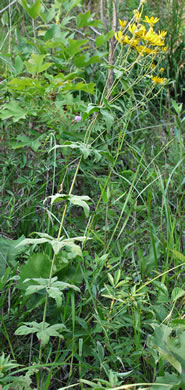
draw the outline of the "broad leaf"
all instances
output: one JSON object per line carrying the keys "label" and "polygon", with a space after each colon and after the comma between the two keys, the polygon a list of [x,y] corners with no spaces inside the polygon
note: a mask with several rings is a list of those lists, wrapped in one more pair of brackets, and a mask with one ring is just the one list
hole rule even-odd
{"label": "broad leaf", "polygon": [[185,295],[185,290],[182,289],[178,287],[177,287],[173,289],[171,297],[173,302],[174,301],[175,301],[179,299],[180,298]]}
{"label": "broad leaf", "polygon": [[53,63],[44,63],[43,65],[43,61],[46,55],[42,55],[32,54],[32,57],[27,61],[25,61],[26,69],[27,67],[27,72],[32,74],[34,75],[42,72],[48,69]]}
{"label": "broad leaf", "polygon": [[101,109],[100,111],[105,121],[107,127],[107,131],[108,129],[109,131],[112,126],[114,121],[114,116],[108,111],[104,109]]}
{"label": "broad leaf", "polygon": [[29,111],[24,107],[23,109],[18,102],[13,100],[8,103],[3,105],[2,110],[1,108],[0,118],[3,120],[7,119],[12,118],[13,122],[17,122],[22,119],[25,119]]}
{"label": "broad leaf", "polygon": [[110,31],[106,34],[103,34],[97,37],[96,40],[96,46],[99,47],[101,46],[107,41],[114,36],[115,32],[112,30]]}
{"label": "broad leaf", "polygon": [[24,281],[29,278],[29,280],[32,278],[38,278],[42,276],[44,278],[48,278],[49,276],[51,265],[51,261],[47,255],[48,254],[42,253],[36,253],[29,257],[25,264],[21,267],[19,276],[20,278],[18,284],[18,288],[25,289],[28,285],[29,282],[25,283]]}
{"label": "broad leaf", "polygon": [[40,0],[35,0],[33,5],[29,5],[28,1],[26,0],[18,0],[19,2],[31,18],[35,19],[35,18],[39,16],[40,12],[41,4],[40,5]]}
{"label": "broad leaf", "polygon": [[23,246],[19,247],[17,247],[19,243],[20,245],[24,240],[24,236],[22,236],[17,240],[13,240],[5,238],[0,237],[0,277],[4,275],[7,266],[8,267],[15,267],[16,263],[16,258],[19,254],[23,252],[24,250]]}
{"label": "broad leaf", "polygon": [[84,210],[84,214],[85,212],[86,217],[88,217],[90,209],[88,205],[85,201],[88,200],[90,200],[89,196],[81,195],[83,196],[74,195],[60,194],[56,194],[52,196],[50,196],[46,199],[51,199],[51,204],[58,202],[60,202],[63,200],[69,200],[70,203],[74,205],[81,206]]}
{"label": "broad leaf", "polygon": [[46,321],[43,325],[43,322],[39,323],[35,321],[31,322],[24,322],[23,325],[18,328],[15,333],[17,335],[25,335],[32,334],[36,333],[38,339],[41,343],[43,346],[47,344],[48,343],[51,336],[58,337],[62,337],[62,335],[58,332],[60,332],[66,327],[62,324],[57,324],[50,326]]}
{"label": "broad leaf", "polygon": [[82,13],[77,16],[76,19],[76,23],[78,28],[90,26],[97,26],[97,27],[102,25],[103,24],[101,20],[92,20],[92,17],[90,11],[85,12],[87,13],[82,14]]}

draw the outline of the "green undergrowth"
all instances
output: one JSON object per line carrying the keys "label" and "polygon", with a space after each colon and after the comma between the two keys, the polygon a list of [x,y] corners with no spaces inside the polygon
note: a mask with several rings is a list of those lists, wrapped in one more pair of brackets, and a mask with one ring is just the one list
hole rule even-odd
{"label": "green undergrowth", "polygon": [[[183,31],[183,1],[165,1],[165,7],[159,2],[130,1],[117,4],[117,15],[110,1],[91,4],[78,0],[32,1],[21,0],[11,4],[3,1],[0,10],[0,66],[1,72],[0,83],[0,154],[1,220],[0,243],[0,388],[7,390],[59,390],[72,388],[101,390],[120,389],[185,390],[185,369],[184,266],[185,262],[184,175],[184,83],[182,63]],[[143,38],[141,25],[154,30],[149,41]],[[115,36],[112,14],[121,19]],[[136,25],[137,33],[125,26],[124,21]],[[144,16],[160,18],[154,25]],[[123,45],[124,34],[128,34],[127,44]],[[165,25],[170,2],[169,23]]]}

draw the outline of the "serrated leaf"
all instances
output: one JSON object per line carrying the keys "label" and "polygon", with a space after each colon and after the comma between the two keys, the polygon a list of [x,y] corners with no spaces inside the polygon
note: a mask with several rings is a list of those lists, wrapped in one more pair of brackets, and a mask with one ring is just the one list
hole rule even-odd
{"label": "serrated leaf", "polygon": [[0,117],[3,120],[7,119],[12,118],[12,119],[14,123],[19,121],[21,119],[25,119],[28,112],[25,108],[22,108],[18,102],[11,100],[13,101],[11,101],[3,106],[1,110]]}
{"label": "serrated leaf", "polygon": [[39,93],[43,93],[45,92],[45,88],[42,85],[42,84],[41,80],[32,79],[27,77],[24,78],[15,78],[8,82],[7,81],[7,85],[12,91],[12,89],[15,90],[29,92],[31,91],[32,93],[37,94],[39,89]]}

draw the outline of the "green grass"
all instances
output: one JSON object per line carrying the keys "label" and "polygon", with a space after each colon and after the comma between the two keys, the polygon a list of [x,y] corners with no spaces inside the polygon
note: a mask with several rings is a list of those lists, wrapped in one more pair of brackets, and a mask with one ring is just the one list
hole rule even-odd
{"label": "green grass", "polygon": [[[2,218],[0,236],[0,386],[5,390],[54,390],[76,388],[97,390],[120,389],[185,390],[184,348],[185,344],[184,295],[185,234],[184,203],[184,112],[182,95],[181,72],[174,78],[182,60],[177,54],[175,41],[182,45],[182,13],[178,2],[173,0],[168,20],[175,29],[169,29],[167,41],[169,45],[166,57],[137,57],[134,50],[117,47],[115,51],[115,80],[111,88],[107,81],[108,67],[108,38],[102,37],[102,47],[95,40],[96,29],[101,35],[106,33],[103,25],[92,16],[82,15],[82,8],[73,2],[45,3],[39,16],[39,3],[31,10],[18,4],[7,12],[1,23],[6,23],[6,31],[0,40],[5,42],[1,59],[2,81],[0,89],[1,109],[0,136],[2,140],[0,166],[1,172],[0,185],[2,194],[0,209]],[[165,13],[169,5],[167,0],[162,10],[159,2],[146,4],[144,15],[161,16],[160,29],[165,31]],[[165,65],[165,77],[170,79],[165,87],[151,85],[151,61],[158,67]],[[129,5],[121,4],[117,17],[131,19],[133,9],[139,5],[131,0]],[[111,6],[110,1],[104,15],[111,31]],[[77,115],[83,118],[79,123],[74,119]],[[83,46],[79,39],[89,39]],[[87,12],[87,5],[84,1],[83,12]],[[19,30],[18,21],[23,33]]]}

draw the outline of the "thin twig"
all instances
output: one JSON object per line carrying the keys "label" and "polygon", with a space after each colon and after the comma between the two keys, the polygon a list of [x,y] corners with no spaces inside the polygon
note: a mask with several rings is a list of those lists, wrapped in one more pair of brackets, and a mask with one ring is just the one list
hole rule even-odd
{"label": "thin twig", "polygon": [[12,4],[16,3],[17,0],[14,0],[10,3],[6,6],[6,7],[1,10],[0,9],[0,14],[4,12],[4,11],[10,7],[12,6],[10,5],[14,5]]}

